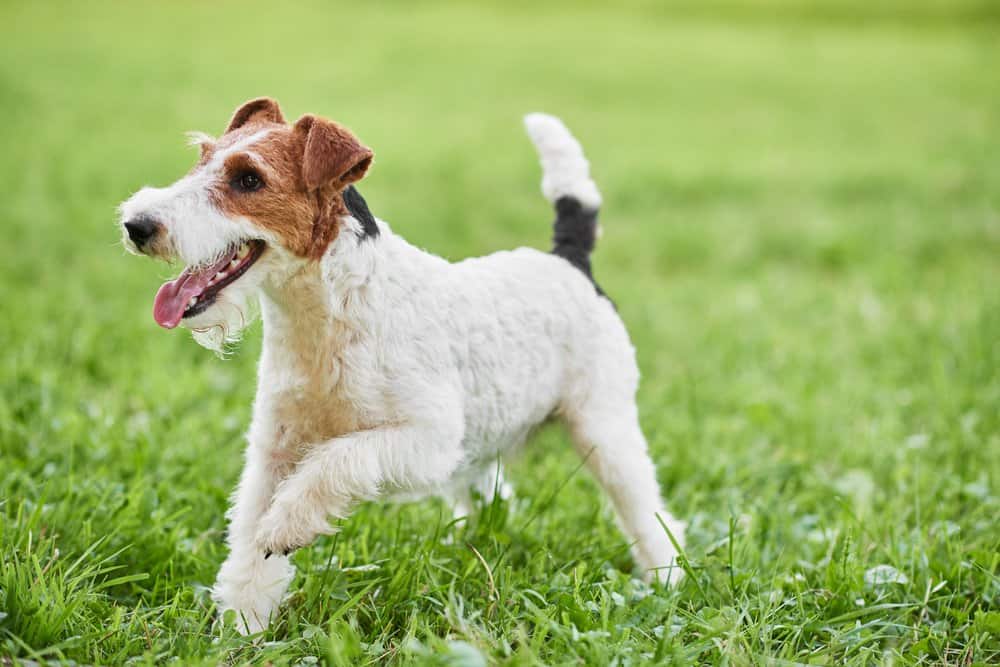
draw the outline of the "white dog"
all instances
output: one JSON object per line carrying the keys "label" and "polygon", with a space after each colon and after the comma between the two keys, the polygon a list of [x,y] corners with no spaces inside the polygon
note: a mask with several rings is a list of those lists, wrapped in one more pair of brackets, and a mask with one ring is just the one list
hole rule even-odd
{"label": "white dog", "polygon": [[470,486],[489,496],[498,485],[497,459],[551,416],[566,422],[577,450],[611,499],[640,569],[664,583],[681,577],[674,548],[660,521],[682,542],[684,526],[665,510],[634,403],[639,375],[629,336],[614,307],[593,281],[590,268],[600,197],[579,144],[557,118],[540,114],[527,115],[525,124],[543,165],[542,191],[557,209],[553,253],[523,248],[452,264],[409,244],[372,216],[353,183],[365,177],[374,154],[341,125],[309,114],[289,126],[275,101],[262,97],[239,107],[221,138],[192,135],[202,154],[193,170],[168,188],[143,188],[120,207],[126,246],[132,251],[185,263],[188,267],[155,295],[154,318],[163,327],[187,326],[200,344],[219,351],[238,338],[258,303],[264,322],[263,347],[245,467],[229,513],[228,554],[213,591],[221,609],[235,609],[243,633],[266,628],[294,575],[287,554],[332,530],[329,517],[344,518],[356,502],[383,497],[447,496],[465,513]]}

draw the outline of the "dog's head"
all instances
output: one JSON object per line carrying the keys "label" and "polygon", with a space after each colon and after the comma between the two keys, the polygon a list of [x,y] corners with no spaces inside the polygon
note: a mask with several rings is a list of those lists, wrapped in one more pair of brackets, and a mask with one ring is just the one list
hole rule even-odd
{"label": "dog's head", "polygon": [[343,198],[344,189],[365,176],[374,154],[338,123],[307,114],[291,125],[286,123],[277,103],[268,97],[248,101],[236,111],[223,135],[217,139],[199,133],[191,136],[200,149],[200,159],[188,174],[167,188],[143,188],[120,206],[124,244],[130,251],[172,261],[178,259],[187,265],[179,277],[161,286],[154,303],[154,318],[162,327],[171,328],[181,324],[193,330],[198,342],[218,350],[245,326],[259,288],[283,283],[309,262],[318,260],[336,240],[346,211]]}

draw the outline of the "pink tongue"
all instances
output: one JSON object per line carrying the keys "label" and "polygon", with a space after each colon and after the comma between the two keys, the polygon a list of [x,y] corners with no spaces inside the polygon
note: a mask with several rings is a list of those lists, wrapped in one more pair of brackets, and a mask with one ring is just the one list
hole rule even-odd
{"label": "pink tongue", "polygon": [[201,295],[204,290],[215,274],[222,270],[231,261],[231,254],[210,266],[195,270],[187,268],[175,280],[164,283],[158,291],[155,297],[153,311],[153,317],[160,326],[169,329],[175,328],[180,322],[191,298]]}

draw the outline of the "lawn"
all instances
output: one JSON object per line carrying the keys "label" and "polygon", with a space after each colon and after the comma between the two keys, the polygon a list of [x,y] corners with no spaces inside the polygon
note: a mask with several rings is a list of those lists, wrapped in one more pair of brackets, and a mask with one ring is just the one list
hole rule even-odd
{"label": "lawn", "polygon": [[[0,447],[0,656],[39,662],[120,663],[429,664],[995,664],[1000,658],[1000,75],[1000,10],[986,1],[737,0],[702,3],[334,3],[195,2],[110,4],[6,1],[0,7],[0,184]],[[374,213],[414,243],[454,259],[519,245],[547,247],[552,214],[538,189],[540,170],[519,122],[524,111],[560,114],[583,141],[606,199],[594,272],[631,330],[643,373],[639,407],[668,502],[689,525],[689,577],[674,591],[640,584],[607,504],[557,428],[544,428],[509,466],[517,497],[482,508],[474,524],[455,524],[442,502],[364,506],[333,535],[294,555],[299,573],[278,621],[263,637],[243,638],[216,618],[207,591],[225,554],[223,512],[241,465],[260,343],[259,324],[231,359],[217,360],[180,331],[164,332],[150,318],[152,296],[171,268],[127,256],[118,243],[115,206],[143,184],[167,184],[194,164],[184,131],[220,132],[238,103],[265,93],[280,99],[289,118],[313,111],[343,121],[377,152],[376,164],[361,188]]]}

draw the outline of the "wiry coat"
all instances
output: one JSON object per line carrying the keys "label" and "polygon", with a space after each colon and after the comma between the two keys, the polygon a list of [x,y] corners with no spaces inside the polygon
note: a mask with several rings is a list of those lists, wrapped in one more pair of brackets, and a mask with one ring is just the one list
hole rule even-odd
{"label": "wiry coat", "polygon": [[[524,248],[452,263],[414,247],[356,207],[365,205],[351,185],[368,169],[372,154],[338,126],[322,130],[337,138],[315,149],[316,119],[287,131],[275,103],[256,99],[238,110],[229,128],[238,138],[213,144],[200,169],[168,189],[144,189],[122,207],[123,220],[159,225],[141,247],[128,224],[129,245],[148,254],[176,255],[199,267],[248,237],[268,245],[259,260],[213,298],[208,308],[183,320],[207,344],[217,347],[235,336],[255,300],[264,319],[264,338],[246,464],[230,513],[229,553],[213,592],[221,607],[238,610],[244,632],[264,628],[279,605],[293,571],[286,554],[330,530],[329,516],[346,517],[355,502],[389,496],[445,495],[466,513],[470,485],[488,496],[498,487],[497,457],[522,442],[542,421],[555,416],[567,423],[577,449],[615,504],[622,528],[632,541],[638,566],[666,581],[678,578],[674,550],[656,515],[682,540],[684,527],[665,511],[638,420],[635,398],[639,377],[633,350],[621,318],[590,276],[589,252],[593,249],[600,198],[579,145],[557,119],[535,113],[525,120],[544,166],[543,192],[557,207],[556,246],[552,254]],[[256,219],[254,198],[216,184],[239,178],[243,156],[267,183],[292,183],[269,199],[311,211],[313,226],[328,217],[336,227],[310,232],[301,222],[283,223],[268,203],[268,220]],[[286,155],[303,152],[301,173],[269,173],[290,169]],[[336,153],[316,158],[313,149]],[[306,238],[320,239],[321,253]],[[197,222],[213,227],[202,234]]]}

